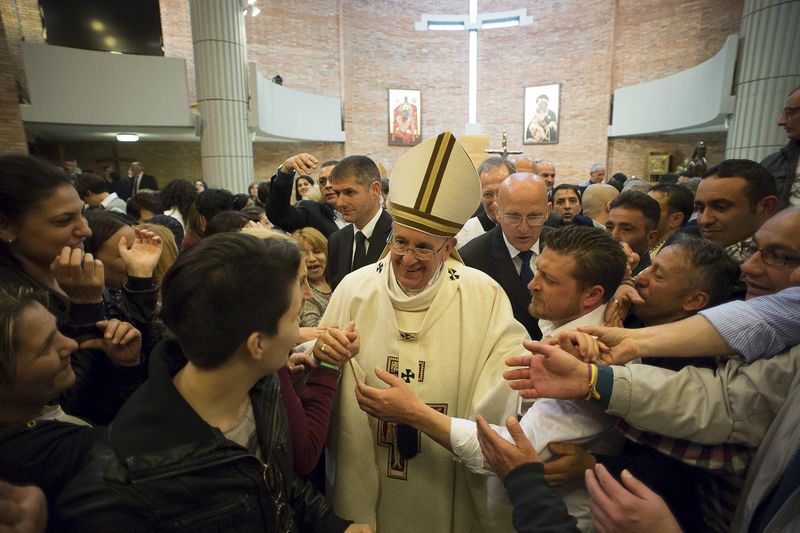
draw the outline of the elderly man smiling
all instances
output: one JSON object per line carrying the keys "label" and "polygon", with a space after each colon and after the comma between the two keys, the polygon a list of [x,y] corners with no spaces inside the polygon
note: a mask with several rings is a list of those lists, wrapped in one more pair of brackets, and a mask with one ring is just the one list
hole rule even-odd
{"label": "elderly man smiling", "polygon": [[343,369],[341,389],[328,443],[328,493],[335,508],[374,525],[380,531],[511,531],[511,507],[499,482],[471,474],[445,450],[409,426],[376,421],[360,410],[354,391],[357,383],[385,386],[375,373],[376,366],[402,379],[423,402],[448,415],[471,418],[479,413],[497,424],[516,411],[517,396],[500,382],[505,358],[520,353],[522,340],[528,338],[523,327],[514,319],[507,296],[499,285],[485,274],[465,266],[454,249],[456,241],[453,237],[470,215],[481,194],[480,181],[469,158],[451,133],[444,133],[409,150],[397,163],[391,176],[392,196],[389,209],[394,221],[386,255],[375,264],[368,265],[346,276],[335,291],[320,325],[325,328],[313,348],[315,354],[347,359],[358,353]]}

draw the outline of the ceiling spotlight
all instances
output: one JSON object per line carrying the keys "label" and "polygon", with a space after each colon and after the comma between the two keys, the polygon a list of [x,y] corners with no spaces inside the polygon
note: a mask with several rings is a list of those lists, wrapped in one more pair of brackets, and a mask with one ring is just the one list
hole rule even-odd
{"label": "ceiling spotlight", "polygon": [[138,135],[133,133],[120,133],[116,135],[116,139],[120,142],[136,142],[140,139]]}
{"label": "ceiling spotlight", "polygon": [[254,17],[260,15],[261,9],[255,5],[258,0],[241,0],[242,12],[244,16],[250,16]]}

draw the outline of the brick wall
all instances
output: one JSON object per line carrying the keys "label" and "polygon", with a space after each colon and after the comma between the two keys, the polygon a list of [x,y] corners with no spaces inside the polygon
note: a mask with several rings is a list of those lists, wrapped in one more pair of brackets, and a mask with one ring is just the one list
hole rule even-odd
{"label": "brick wall", "polygon": [[[586,168],[596,161],[605,159],[607,144],[607,124],[610,111],[610,90],[612,59],[614,2],[610,0],[566,0],[558,2],[537,3],[535,8],[527,8],[534,18],[533,25],[518,28],[489,30],[479,33],[479,121],[496,145],[504,128],[508,130],[509,143],[535,159],[550,159],[556,164],[558,181],[581,181]],[[522,145],[523,130],[523,87],[551,84],[560,83],[559,143],[551,145]],[[502,11],[518,7],[522,4],[513,0],[494,0],[479,4],[483,11]]]}
{"label": "brick wall", "polygon": [[[666,153],[672,156],[671,169],[682,163],[684,159],[691,158],[697,141],[701,140],[705,142],[707,149],[706,157],[709,163],[709,167],[718,163],[725,159],[726,133],[708,133],[704,134],[656,136],[609,139],[608,176],[619,171],[629,176],[644,176],[647,156],[651,153]],[[588,177],[588,167],[586,171]]]}
{"label": "brick wall", "polygon": [[[499,143],[502,129],[508,130],[510,146],[536,158],[554,159],[561,181],[583,181],[591,163],[606,160],[611,168],[639,175],[648,151],[691,152],[697,138],[709,141],[709,154],[724,146],[725,135],[607,139],[610,98],[613,89],[670,75],[705,61],[718,51],[728,34],[738,31],[744,0],[552,0],[527,6],[535,21],[532,26],[482,31],[479,36],[478,119],[494,145]],[[368,154],[389,170],[406,148],[387,146],[387,88],[416,88],[422,91],[423,134],[427,137],[446,129],[462,135],[467,118],[468,39],[467,32],[415,32],[414,23],[422,13],[467,14],[469,4],[463,0],[321,0],[313,2],[299,1],[261,3],[262,15],[247,19],[248,56],[266,78],[280,73],[288,87],[344,99],[346,145],[319,143],[301,146],[272,143],[255,146],[257,176],[278,164],[285,153],[307,151],[337,155],[356,153]],[[554,145],[522,146],[523,86],[561,83],[560,143]],[[194,74],[188,0],[160,0],[165,55],[186,58],[192,94]],[[199,175],[198,146],[193,143],[169,143],[165,149],[146,143],[139,143],[140,159],[156,161],[157,176]],[[527,4],[518,0],[480,0],[480,12],[511,10]],[[30,39],[42,34],[38,15],[24,16],[25,35]],[[27,11],[35,13],[36,0],[17,0]],[[0,0],[4,16],[12,0]],[[67,151],[76,152],[72,144]]]}
{"label": "brick wall", "polygon": [[653,80],[673,74],[706,61],[718,52],[728,36],[739,31],[744,2],[727,0],[694,0],[674,1],[652,0],[618,0],[616,14],[612,84],[614,89]]}
{"label": "brick wall", "polygon": [[17,86],[12,65],[12,60],[6,40],[5,19],[4,15],[0,11],[0,154],[27,153],[27,145],[21,118]]}

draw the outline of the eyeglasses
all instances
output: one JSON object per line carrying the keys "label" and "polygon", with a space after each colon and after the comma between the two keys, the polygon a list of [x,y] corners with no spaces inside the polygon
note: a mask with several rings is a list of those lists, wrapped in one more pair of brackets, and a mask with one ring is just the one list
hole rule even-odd
{"label": "eyeglasses", "polygon": [[799,111],[800,111],[800,107],[785,107],[782,112],[782,116],[787,119],[789,118]]}
{"label": "eyeglasses", "polygon": [[524,216],[517,214],[500,213],[500,216],[504,218],[508,222],[513,225],[517,226],[524,220],[528,226],[540,226],[545,222],[546,218],[545,214],[528,215]]}
{"label": "eyeglasses", "polygon": [[268,462],[264,467],[262,475],[265,483],[275,506],[275,523],[279,526],[279,530],[285,532],[289,531],[292,525],[292,511],[283,497],[283,477],[282,472],[279,467]]}
{"label": "eyeglasses", "polygon": [[741,248],[742,255],[746,258],[749,258],[757,252],[761,252],[761,260],[768,265],[778,267],[783,267],[800,264],[800,256],[787,256],[773,252],[774,251],[761,249],[752,244],[744,244]]}
{"label": "eyeglasses", "polygon": [[328,181],[328,178],[323,177],[319,177],[318,180],[319,187],[323,188],[327,185]]}
{"label": "eyeglasses", "polygon": [[432,259],[434,255],[443,249],[448,244],[449,240],[445,242],[442,246],[435,250],[428,248],[422,248],[410,247],[406,242],[398,242],[390,235],[386,242],[388,244],[392,253],[399,256],[403,256],[410,250],[415,258],[421,261],[427,261]]}

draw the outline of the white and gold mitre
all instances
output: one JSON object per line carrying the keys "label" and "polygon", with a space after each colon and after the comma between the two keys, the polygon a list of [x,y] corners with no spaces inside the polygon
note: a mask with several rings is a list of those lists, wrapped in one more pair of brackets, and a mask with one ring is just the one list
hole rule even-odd
{"label": "white and gold mitre", "polygon": [[480,201],[481,189],[479,177],[470,158],[451,132],[444,132],[408,150],[395,164],[390,178],[391,188],[389,211],[396,223],[436,236],[452,237],[459,232],[464,224],[473,214]]}

